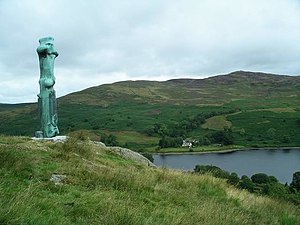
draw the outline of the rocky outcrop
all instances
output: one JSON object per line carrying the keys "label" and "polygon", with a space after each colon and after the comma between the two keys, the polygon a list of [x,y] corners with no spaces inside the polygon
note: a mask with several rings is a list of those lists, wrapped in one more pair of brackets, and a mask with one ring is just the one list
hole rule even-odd
{"label": "rocky outcrop", "polygon": [[142,155],[129,149],[118,147],[108,147],[111,151],[116,153],[121,156],[121,157],[126,159],[130,159],[139,163],[152,167],[158,167],[154,164],[148,159]]}

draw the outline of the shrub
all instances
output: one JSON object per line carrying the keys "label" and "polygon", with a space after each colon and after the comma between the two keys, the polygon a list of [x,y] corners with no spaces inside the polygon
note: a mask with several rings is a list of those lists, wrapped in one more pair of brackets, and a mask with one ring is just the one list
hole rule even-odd
{"label": "shrub", "polygon": [[229,172],[226,171],[216,166],[208,165],[196,165],[195,169],[194,167],[194,172],[202,174],[209,173],[216,177],[227,179],[230,177]]}

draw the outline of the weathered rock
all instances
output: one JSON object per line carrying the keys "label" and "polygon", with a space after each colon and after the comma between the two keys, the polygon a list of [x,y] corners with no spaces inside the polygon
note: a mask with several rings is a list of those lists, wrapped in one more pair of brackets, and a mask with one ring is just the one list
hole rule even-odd
{"label": "weathered rock", "polygon": [[55,185],[60,185],[64,184],[62,182],[66,177],[66,175],[54,174],[53,173],[50,179],[50,181],[53,181]]}
{"label": "weathered rock", "polygon": [[148,166],[153,167],[158,167],[154,164],[148,159],[142,155],[129,149],[118,147],[109,147],[109,151],[110,150],[116,153],[122,157],[126,159],[130,159],[132,160]]}

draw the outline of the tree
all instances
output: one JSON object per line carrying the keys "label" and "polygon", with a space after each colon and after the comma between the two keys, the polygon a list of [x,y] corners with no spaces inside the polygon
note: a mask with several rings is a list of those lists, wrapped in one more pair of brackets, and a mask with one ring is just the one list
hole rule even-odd
{"label": "tree", "polygon": [[300,127],[300,119],[297,119],[296,124],[297,122],[298,127]]}
{"label": "tree", "polygon": [[290,143],[291,142],[291,138],[287,135],[283,135],[281,139],[282,143]]}
{"label": "tree", "polygon": [[101,134],[101,143],[102,141],[105,145],[114,146],[118,145],[118,144],[116,136],[115,136],[111,134],[107,135],[108,134]]}
{"label": "tree", "polygon": [[274,176],[269,176],[270,183],[278,183],[278,179]]}
{"label": "tree", "polygon": [[183,139],[181,138],[176,138],[168,137],[164,136],[163,138],[159,140],[159,144],[158,142],[160,148],[175,147],[180,147],[182,145],[183,141]]}
{"label": "tree", "polygon": [[100,141],[105,144],[108,136],[107,134],[103,133],[102,135],[101,133]]}
{"label": "tree", "polygon": [[298,191],[300,191],[300,172],[298,171],[294,173],[293,176],[292,182],[290,186]]}
{"label": "tree", "polygon": [[280,197],[285,198],[287,196],[288,192],[288,187],[282,184],[277,182],[278,183],[273,183],[269,184],[268,193],[266,194],[276,197]]}
{"label": "tree", "polygon": [[260,184],[265,184],[270,183],[270,179],[268,175],[263,173],[256,173],[258,174],[253,174],[255,175],[251,176],[251,180],[255,183]]}
{"label": "tree", "polygon": [[261,191],[262,194],[269,195],[270,193],[270,184],[263,184]]}
{"label": "tree", "polygon": [[194,172],[202,174],[209,173],[216,177],[228,179],[230,175],[228,174],[230,173],[216,166],[208,165],[196,165]]}
{"label": "tree", "polygon": [[217,143],[227,145],[233,144],[233,137],[231,129],[226,129],[222,131],[217,131],[213,133],[212,132],[211,139],[214,143]]}
{"label": "tree", "polygon": [[208,137],[204,137],[199,139],[199,144],[202,145],[210,145],[211,143],[211,142]]}
{"label": "tree", "polygon": [[251,180],[250,178],[245,175],[244,174],[241,178],[241,180],[239,184],[239,186],[240,188],[248,190],[249,192],[253,192],[254,190],[255,185],[254,184]]}
{"label": "tree", "polygon": [[243,127],[240,131],[240,135],[244,136],[245,134],[246,133],[244,128]]}
{"label": "tree", "polygon": [[238,173],[233,173],[235,172],[231,173],[228,179],[228,183],[232,184],[233,185],[237,185],[238,184],[240,180],[237,174]]}
{"label": "tree", "polygon": [[141,154],[146,158],[153,163],[154,161],[153,155],[151,153],[145,152],[141,152],[143,153],[139,153]]}
{"label": "tree", "polygon": [[115,146],[119,143],[117,143],[117,139],[116,136],[115,136],[111,134],[107,137],[106,143],[104,143],[110,146]]}
{"label": "tree", "polygon": [[148,134],[156,134],[160,136],[166,136],[168,133],[168,129],[166,125],[165,124],[155,123],[152,128],[148,131]]}
{"label": "tree", "polygon": [[271,128],[267,130],[267,134],[269,138],[274,139],[276,135],[276,129],[275,128]]}

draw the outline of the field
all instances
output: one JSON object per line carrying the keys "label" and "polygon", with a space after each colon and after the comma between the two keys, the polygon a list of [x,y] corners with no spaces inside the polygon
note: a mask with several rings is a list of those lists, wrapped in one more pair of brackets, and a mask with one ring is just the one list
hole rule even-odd
{"label": "field", "polygon": [[[226,225],[269,224],[300,224],[300,212],[298,207],[282,200],[277,200],[248,193],[231,186],[224,180],[207,175],[200,175],[171,170],[150,168],[139,164],[133,161],[124,159],[102,146],[96,145],[90,142],[71,139],[65,143],[35,142],[26,137],[16,137],[0,136],[0,224],[6,225],[11,224],[17,225],[26,224],[59,224],[63,225],[90,224],[125,224],[129,225],[184,224]],[[60,185],[56,185],[50,179],[53,174],[66,176]]]}

